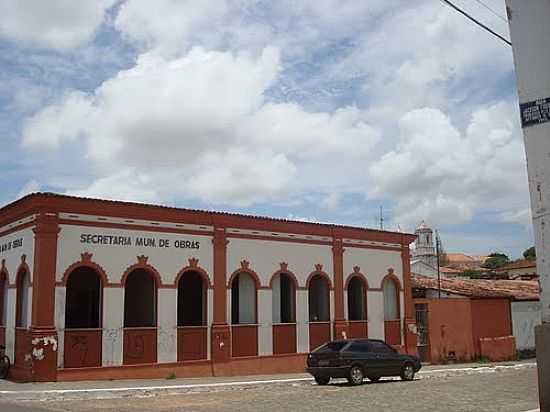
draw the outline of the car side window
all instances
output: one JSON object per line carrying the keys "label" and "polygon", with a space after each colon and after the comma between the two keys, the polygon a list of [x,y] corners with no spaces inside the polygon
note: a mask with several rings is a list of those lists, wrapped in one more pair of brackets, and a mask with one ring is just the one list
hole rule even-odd
{"label": "car side window", "polygon": [[366,343],[358,342],[355,342],[351,343],[347,351],[364,353],[371,352],[369,345]]}
{"label": "car side window", "polygon": [[369,344],[371,344],[372,352],[382,354],[394,354],[394,350],[390,347],[384,343],[375,341],[373,341]]}

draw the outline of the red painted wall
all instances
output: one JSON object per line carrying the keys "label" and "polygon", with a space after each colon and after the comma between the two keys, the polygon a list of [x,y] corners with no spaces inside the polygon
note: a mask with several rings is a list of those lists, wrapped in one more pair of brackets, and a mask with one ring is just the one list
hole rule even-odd
{"label": "red painted wall", "polygon": [[507,337],[485,338],[480,338],[479,342],[480,346],[480,355],[492,361],[502,361],[514,359],[516,355],[516,351],[515,336],[505,336]]}
{"label": "red painted wall", "polygon": [[513,334],[512,331],[510,303],[508,299],[471,299],[472,315],[472,329],[475,345],[475,353],[477,357],[481,356],[481,349],[479,341],[480,338],[487,338],[509,336]]}
{"label": "red painted wall", "polygon": [[470,299],[442,299],[440,300],[431,300],[427,301],[429,309],[428,320],[429,318],[430,360],[433,363],[443,363],[447,362],[449,353],[454,352],[457,361],[469,361],[473,359],[474,355],[474,346],[471,323],[472,321]]}

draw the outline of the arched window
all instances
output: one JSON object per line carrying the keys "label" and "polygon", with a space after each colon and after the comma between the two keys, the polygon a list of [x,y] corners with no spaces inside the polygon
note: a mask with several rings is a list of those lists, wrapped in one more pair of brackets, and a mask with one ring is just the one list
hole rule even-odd
{"label": "arched window", "polygon": [[29,313],[30,287],[30,276],[26,270],[22,269],[17,275],[17,279],[16,316],[16,327],[24,328],[28,328],[30,325]]}
{"label": "arched window", "polygon": [[350,280],[348,284],[347,290],[348,304],[348,319],[352,321],[359,320],[367,320],[366,288],[363,280],[358,276],[353,276]]}
{"label": "arched window", "polygon": [[124,327],[156,327],[156,322],[157,290],[155,279],[147,270],[139,268],[134,270],[127,276],[125,284],[124,319]]}
{"label": "arched window", "polygon": [[252,276],[247,273],[240,273],[233,278],[231,286],[231,320],[232,324],[256,324],[256,284]]}
{"label": "arched window", "polygon": [[330,321],[330,307],[329,303],[330,299],[329,292],[329,284],[326,278],[321,275],[314,275],[310,280],[308,292],[309,304],[309,321]]}
{"label": "arched window", "polygon": [[99,276],[93,269],[86,267],[81,267],[76,269],[69,275],[66,286],[65,326],[67,329],[84,328],[101,328],[101,300],[102,294],[101,281]]}
{"label": "arched window", "polygon": [[178,298],[177,326],[201,326],[206,325],[206,292],[207,290],[205,282],[201,274],[195,271],[186,271],[180,278],[178,284]]}
{"label": "arched window", "polygon": [[292,277],[286,273],[280,273],[275,276],[272,281],[272,320],[273,324],[282,323],[295,323],[295,298],[296,294],[295,289],[295,285]]}
{"label": "arched window", "polygon": [[398,289],[396,283],[391,279],[386,279],[383,284],[384,310],[384,320],[387,321],[400,319],[399,312],[399,298]]}
{"label": "arched window", "polygon": [[6,273],[2,271],[0,274],[0,326],[6,326],[7,322],[7,301],[8,279]]}

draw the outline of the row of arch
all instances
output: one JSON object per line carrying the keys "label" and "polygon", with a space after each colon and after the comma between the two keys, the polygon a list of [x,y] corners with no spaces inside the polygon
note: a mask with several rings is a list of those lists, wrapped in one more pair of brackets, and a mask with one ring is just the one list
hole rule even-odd
{"label": "row of arch", "polygon": [[[31,283],[30,270],[24,261],[19,268],[16,277],[16,317],[15,324],[16,328],[28,328],[30,325],[30,293]],[[0,270],[0,327],[7,325],[7,318],[8,308],[7,295],[9,284],[9,277],[6,270]]]}
{"label": "row of arch", "polygon": [[[66,289],[65,328],[100,328],[102,315],[102,288],[107,285],[107,277],[102,268],[91,260],[91,254],[82,254],[82,261],[71,266],[66,272],[63,279]],[[130,267],[123,275],[122,284],[125,288],[124,311],[124,327],[144,327],[155,326],[157,321],[157,290],[160,285],[160,274],[146,262],[146,258],[138,257],[139,263]],[[176,278],[176,285],[178,290],[177,311],[178,326],[206,326],[207,303],[206,292],[211,285],[207,273],[197,265],[198,260],[190,258],[190,266],[183,269]],[[236,271],[229,277],[228,286],[231,291],[231,324],[257,324],[257,291],[260,287],[259,276],[248,267],[248,262],[243,261],[241,270]],[[296,323],[296,292],[298,283],[294,274],[281,264],[282,268],[271,277],[270,286],[273,293],[273,323]],[[307,282],[310,321],[330,321],[330,291],[332,287],[329,276],[318,267],[310,276]],[[367,320],[367,297],[368,283],[364,276],[356,270],[346,280],[348,320]],[[30,276],[28,267],[21,266],[16,279],[17,294],[16,303],[16,327],[29,327],[28,313]],[[385,276],[382,286],[384,297],[384,320],[399,319],[399,280],[394,276]],[[6,325],[6,295],[9,277],[3,269],[0,273],[0,324]]]}
{"label": "row of arch", "polygon": [[[81,256],[81,261],[76,262],[71,265],[65,270],[61,283],[65,285],[70,274],[76,269],[83,266],[88,267],[95,270],[100,277],[101,281],[104,286],[111,285],[107,274],[103,268],[92,260],[93,254],[85,252]],[[158,287],[168,286],[162,282],[161,275],[155,267],[148,263],[148,257],[144,256],[137,256],[138,262],[128,267],[121,276],[120,284],[124,285],[127,277],[131,273],[136,269],[142,268],[149,271]],[[194,270],[200,273],[208,287],[212,287],[212,283],[210,277],[206,271],[198,265],[199,260],[195,258],[189,258],[189,265],[181,269],[176,275],[173,285],[177,286],[182,275],[190,270]],[[235,277],[241,273],[246,273],[250,275],[256,284],[256,288],[266,288],[261,283],[259,275],[255,271],[251,269],[248,261],[244,260],[240,262],[241,267],[232,272],[227,281],[227,287],[230,288]],[[299,288],[299,283],[296,276],[292,271],[288,270],[288,264],[284,262],[280,262],[280,269],[273,273],[270,279],[268,288],[272,288],[273,280],[281,273],[286,273],[294,283],[296,288]],[[312,278],[316,275],[321,275],[325,277],[329,285],[330,289],[334,289],[332,283],[328,274],[323,271],[323,265],[315,264],[315,270],[310,273],[305,283],[305,289],[308,289]],[[368,289],[369,287],[366,276],[360,272],[360,268],[355,266],[352,273],[347,277],[345,288],[347,288],[351,279],[356,276],[361,278]],[[390,267],[387,274],[382,281],[381,288],[388,277],[392,278],[398,288],[401,289],[401,283]]]}

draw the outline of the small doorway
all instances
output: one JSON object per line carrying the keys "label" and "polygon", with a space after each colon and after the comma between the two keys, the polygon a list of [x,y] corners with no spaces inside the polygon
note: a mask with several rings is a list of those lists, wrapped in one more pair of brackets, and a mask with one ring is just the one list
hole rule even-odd
{"label": "small doorway", "polygon": [[177,300],[178,310],[177,314],[178,336],[178,361],[207,359],[207,307],[206,303],[207,299],[207,285],[206,281],[201,274],[195,271],[186,271],[180,278],[178,282],[178,291]]}
{"label": "small doorway", "polygon": [[93,268],[81,267],[70,273],[66,285],[65,321],[64,344],[64,368],[101,366],[102,342],[101,316],[102,312],[102,286],[100,277]]}

